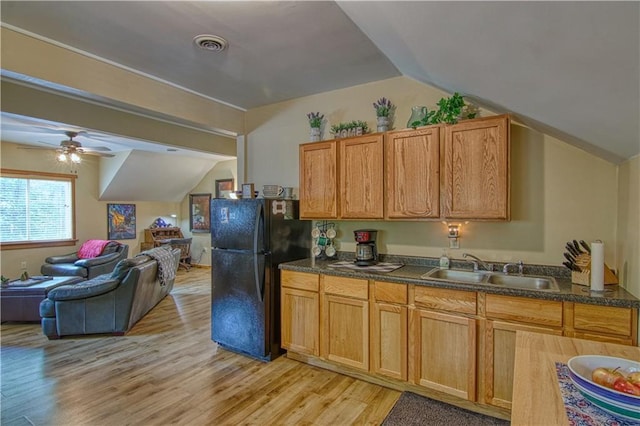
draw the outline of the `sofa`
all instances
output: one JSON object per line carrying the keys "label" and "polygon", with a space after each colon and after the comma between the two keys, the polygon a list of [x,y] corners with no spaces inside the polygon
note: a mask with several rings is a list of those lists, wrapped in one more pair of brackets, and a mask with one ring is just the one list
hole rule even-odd
{"label": "sofa", "polygon": [[102,249],[101,253],[94,257],[90,258],[82,258],[79,254],[80,251],[64,255],[47,257],[44,264],[41,267],[41,274],[52,276],[77,276],[86,279],[91,279],[104,274],[112,272],[119,261],[127,258],[129,246],[115,241],[109,241]]}
{"label": "sofa", "polygon": [[[180,256],[180,250],[167,247],[153,249],[142,253],[135,257],[119,261],[112,273],[103,275],[71,285],[63,285],[50,291],[40,305],[41,324],[43,332],[50,340],[71,335],[102,334],[124,335],[128,331],[169,293],[173,287]],[[160,253],[164,259],[158,257]]]}

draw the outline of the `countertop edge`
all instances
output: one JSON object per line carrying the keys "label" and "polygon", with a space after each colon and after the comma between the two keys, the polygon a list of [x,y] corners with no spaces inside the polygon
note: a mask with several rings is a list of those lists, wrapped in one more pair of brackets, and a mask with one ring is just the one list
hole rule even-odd
{"label": "countertop edge", "polygon": [[572,284],[569,280],[555,278],[560,288],[559,292],[540,291],[503,287],[490,284],[474,284],[450,281],[424,279],[419,276],[431,270],[434,266],[424,266],[406,265],[395,271],[388,273],[377,273],[329,267],[332,262],[319,260],[304,259],[280,264],[279,269],[284,270],[371,280],[376,280],[395,283],[420,285],[430,287],[472,291],[481,291],[486,293],[510,296],[527,297],[539,299],[582,303],[606,306],[640,308],[640,301],[620,286],[610,286],[611,293],[595,294],[589,291],[589,287]]}

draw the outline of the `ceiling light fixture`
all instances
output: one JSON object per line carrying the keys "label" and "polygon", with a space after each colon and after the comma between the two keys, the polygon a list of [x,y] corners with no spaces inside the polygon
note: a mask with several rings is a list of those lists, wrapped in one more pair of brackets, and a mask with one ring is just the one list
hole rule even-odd
{"label": "ceiling light fixture", "polygon": [[219,36],[214,35],[202,34],[194,37],[193,41],[196,46],[204,50],[212,51],[217,52],[221,52],[227,48],[228,44],[227,40]]}
{"label": "ceiling light fixture", "polygon": [[59,153],[57,156],[58,161],[63,163],[70,162],[75,164],[79,164],[81,161],[81,157],[75,152],[68,152],[64,151]]}

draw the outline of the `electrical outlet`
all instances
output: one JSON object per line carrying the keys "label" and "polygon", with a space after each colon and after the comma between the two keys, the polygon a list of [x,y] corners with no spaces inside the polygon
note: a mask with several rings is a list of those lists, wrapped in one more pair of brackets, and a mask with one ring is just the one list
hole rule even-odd
{"label": "electrical outlet", "polygon": [[21,269],[27,269],[27,261],[22,261],[21,264]]}

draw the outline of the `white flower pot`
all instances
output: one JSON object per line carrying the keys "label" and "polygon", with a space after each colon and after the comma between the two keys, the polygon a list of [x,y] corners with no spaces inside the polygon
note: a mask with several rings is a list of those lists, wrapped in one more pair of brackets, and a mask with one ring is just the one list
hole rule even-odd
{"label": "white flower pot", "polygon": [[377,131],[380,132],[384,132],[388,130],[389,128],[389,117],[387,116],[380,116],[378,117],[377,118]]}
{"label": "white flower pot", "polygon": [[320,141],[321,139],[321,133],[320,128],[319,128],[314,127],[310,128],[310,141],[313,142]]}

